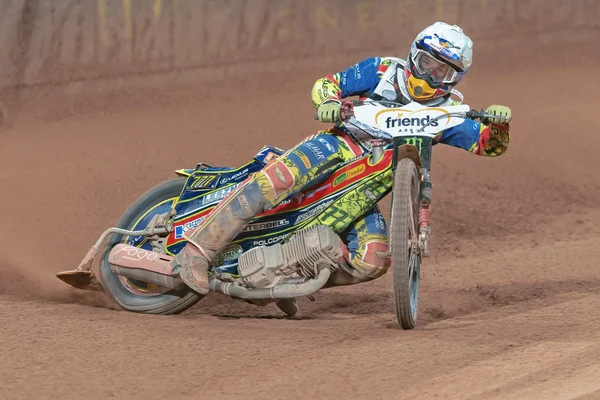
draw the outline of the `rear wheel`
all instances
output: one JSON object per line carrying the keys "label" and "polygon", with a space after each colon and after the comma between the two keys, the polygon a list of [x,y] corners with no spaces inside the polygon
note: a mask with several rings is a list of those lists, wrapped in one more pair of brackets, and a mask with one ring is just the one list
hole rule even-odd
{"label": "rear wheel", "polygon": [[[173,314],[181,312],[192,306],[203,297],[188,289],[176,291],[145,282],[131,279],[115,274],[111,269],[108,259],[109,253],[116,244],[127,242],[128,237],[121,235],[112,235],[104,251],[100,265],[100,276],[103,286],[116,302],[129,311],[153,314]],[[178,198],[186,182],[186,178],[177,178],[162,183],[149,190],[134,202],[125,213],[116,227],[129,230],[144,229],[153,216],[167,212]],[[144,241],[138,246],[152,252],[151,242]]]}
{"label": "rear wheel", "polygon": [[403,329],[411,329],[415,327],[417,318],[420,270],[420,253],[418,246],[419,189],[420,185],[418,172],[415,164],[411,159],[405,158],[400,161],[396,169],[392,203],[392,210],[390,232],[396,312],[398,322]]}

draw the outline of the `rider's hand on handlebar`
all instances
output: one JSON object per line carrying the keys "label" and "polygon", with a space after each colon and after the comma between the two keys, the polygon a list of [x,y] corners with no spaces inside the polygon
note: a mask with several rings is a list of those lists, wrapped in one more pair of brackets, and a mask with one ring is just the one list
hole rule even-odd
{"label": "rider's hand on handlebar", "polygon": [[318,107],[317,112],[316,119],[323,122],[331,122],[331,123],[340,121],[341,109],[341,102],[337,100],[329,99],[331,100],[326,100]]}
{"label": "rider's hand on handlebar", "polygon": [[345,121],[349,119],[354,116],[354,102],[350,101],[344,101],[341,106],[341,113],[340,120]]}
{"label": "rider's hand on handlebar", "polygon": [[493,115],[498,116],[498,118],[489,117],[488,119],[491,123],[507,125],[512,119],[512,114],[511,109],[505,106],[499,105],[491,105],[486,109],[486,113]]}

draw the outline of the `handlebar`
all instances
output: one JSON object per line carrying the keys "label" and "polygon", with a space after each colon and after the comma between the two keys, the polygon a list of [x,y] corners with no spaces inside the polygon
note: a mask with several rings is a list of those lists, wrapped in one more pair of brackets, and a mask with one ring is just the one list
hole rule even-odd
{"label": "handlebar", "polygon": [[[452,113],[451,115],[459,117],[468,118],[473,120],[478,119],[487,124],[491,118],[498,119],[504,119],[503,117],[486,113],[483,107],[480,111],[472,110],[461,113]],[[342,102],[341,107],[341,120],[344,121],[354,116],[353,107],[362,105],[367,101],[361,100],[351,100]],[[384,100],[367,100],[370,102],[401,107],[405,106],[405,104]],[[315,114],[315,119],[318,119],[316,112]]]}

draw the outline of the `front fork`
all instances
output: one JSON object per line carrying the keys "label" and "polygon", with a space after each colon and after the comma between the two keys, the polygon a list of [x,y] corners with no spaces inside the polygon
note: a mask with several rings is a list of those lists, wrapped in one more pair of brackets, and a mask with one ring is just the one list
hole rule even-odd
{"label": "front fork", "polygon": [[430,226],[431,200],[431,195],[432,185],[429,170],[425,168],[421,168],[421,178],[420,201],[419,224],[419,249],[420,247],[422,257],[430,257],[430,252],[428,242],[431,230]]}
{"label": "front fork", "polygon": [[[431,229],[430,230],[431,196],[432,184],[429,169],[424,167],[420,167],[420,177],[421,181],[419,199],[420,204],[419,217],[419,234],[418,241],[413,241],[411,246],[415,252],[419,250],[421,254],[421,257],[430,257],[430,252],[428,242]],[[382,157],[385,141],[379,139],[371,140],[372,149],[371,150],[372,156],[371,162],[376,163]],[[430,156],[426,158],[429,160]]]}

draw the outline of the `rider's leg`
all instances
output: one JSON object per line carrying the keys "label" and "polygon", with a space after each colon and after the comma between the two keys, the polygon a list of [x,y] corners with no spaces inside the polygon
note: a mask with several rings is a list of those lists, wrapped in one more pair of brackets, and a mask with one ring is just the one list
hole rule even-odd
{"label": "rider's leg", "polygon": [[324,180],[335,171],[341,162],[357,155],[349,146],[347,139],[323,131],[307,138],[301,143],[273,161],[245,181],[220,203],[198,227],[185,233],[184,238],[189,242],[173,261],[175,269],[180,268],[179,276],[186,284],[199,293],[205,294],[208,290],[208,282],[207,271],[208,265],[222,249],[244,229],[252,218],[261,212],[274,207],[285,199]]}
{"label": "rider's leg", "polygon": [[358,220],[349,229],[345,237],[346,248],[344,250],[344,259],[339,263],[340,268],[336,270],[327,283],[326,287],[354,284],[375,279],[386,273],[391,264],[391,258],[389,252],[389,240],[387,234],[386,223],[376,204],[371,210]]}

